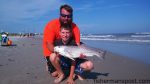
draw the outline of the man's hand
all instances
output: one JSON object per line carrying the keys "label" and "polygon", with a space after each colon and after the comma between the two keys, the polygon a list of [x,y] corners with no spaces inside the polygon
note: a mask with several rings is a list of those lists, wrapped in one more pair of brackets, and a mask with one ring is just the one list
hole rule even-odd
{"label": "man's hand", "polygon": [[74,80],[72,78],[68,78],[67,83],[68,84],[75,84]]}
{"label": "man's hand", "polygon": [[52,52],[54,52],[54,47],[53,43],[48,43],[47,41],[47,48]]}

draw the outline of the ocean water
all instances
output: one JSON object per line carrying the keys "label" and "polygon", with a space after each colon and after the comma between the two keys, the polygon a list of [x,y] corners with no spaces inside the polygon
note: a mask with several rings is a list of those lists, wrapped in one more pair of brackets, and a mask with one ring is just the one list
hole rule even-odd
{"label": "ocean water", "polygon": [[132,59],[139,60],[137,61],[143,62],[147,64],[150,64],[150,38],[150,34],[115,34],[109,35],[111,34],[107,35],[93,35],[89,34],[91,35],[82,35],[81,37],[81,41],[88,45],[92,47],[100,48],[106,50],[120,55],[121,56],[126,56]]}

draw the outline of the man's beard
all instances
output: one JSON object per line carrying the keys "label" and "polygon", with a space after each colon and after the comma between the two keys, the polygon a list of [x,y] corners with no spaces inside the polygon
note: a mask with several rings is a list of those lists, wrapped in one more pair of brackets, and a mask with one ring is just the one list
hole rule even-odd
{"label": "man's beard", "polygon": [[66,23],[64,23],[60,18],[59,20],[61,25],[67,26],[65,25],[71,25],[72,23],[72,19]]}

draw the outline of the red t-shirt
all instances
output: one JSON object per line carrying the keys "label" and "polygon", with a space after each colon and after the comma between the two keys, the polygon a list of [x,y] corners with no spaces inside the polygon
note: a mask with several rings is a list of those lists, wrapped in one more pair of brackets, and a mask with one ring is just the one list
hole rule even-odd
{"label": "red t-shirt", "polygon": [[[48,56],[50,56],[51,52],[47,47],[47,43],[55,43],[53,42],[57,39],[60,39],[60,34],[59,36],[60,28],[60,24],[59,19],[55,19],[51,21],[46,25],[46,26],[44,30],[43,37],[43,53],[45,57]],[[80,33],[79,29],[76,24],[72,23],[72,31],[74,38],[76,42],[76,43],[80,43]]]}

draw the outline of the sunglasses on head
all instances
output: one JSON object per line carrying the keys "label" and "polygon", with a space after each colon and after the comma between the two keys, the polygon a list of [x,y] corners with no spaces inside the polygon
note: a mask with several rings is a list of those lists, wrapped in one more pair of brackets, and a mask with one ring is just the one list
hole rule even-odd
{"label": "sunglasses on head", "polygon": [[63,17],[72,18],[72,14],[68,15],[63,14],[59,14]]}

